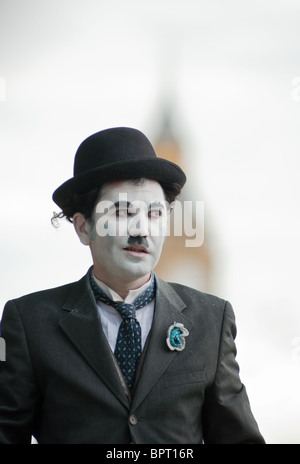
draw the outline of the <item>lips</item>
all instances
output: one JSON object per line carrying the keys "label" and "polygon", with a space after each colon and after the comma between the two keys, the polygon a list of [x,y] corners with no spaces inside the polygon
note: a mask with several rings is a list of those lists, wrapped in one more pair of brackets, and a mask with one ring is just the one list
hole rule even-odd
{"label": "lips", "polygon": [[148,254],[149,253],[146,247],[145,247],[141,245],[132,245],[124,248],[124,250],[131,252],[142,253]]}

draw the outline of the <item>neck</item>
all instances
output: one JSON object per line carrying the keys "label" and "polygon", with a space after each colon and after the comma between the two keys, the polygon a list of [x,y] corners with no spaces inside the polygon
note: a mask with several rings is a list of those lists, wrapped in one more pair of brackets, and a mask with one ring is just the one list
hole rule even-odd
{"label": "neck", "polygon": [[130,290],[134,290],[141,287],[151,279],[151,273],[133,280],[120,279],[116,282],[115,276],[111,276],[103,275],[100,269],[94,265],[94,270],[93,268],[94,275],[98,280],[102,282],[117,293],[121,298],[125,299],[128,294]]}

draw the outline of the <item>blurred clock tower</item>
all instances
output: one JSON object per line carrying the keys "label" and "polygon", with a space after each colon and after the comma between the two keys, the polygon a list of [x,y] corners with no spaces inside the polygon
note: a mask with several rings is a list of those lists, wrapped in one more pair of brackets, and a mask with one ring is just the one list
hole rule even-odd
{"label": "blurred clock tower", "polygon": [[[172,282],[177,282],[197,289],[206,292],[210,292],[212,273],[212,261],[208,247],[207,231],[205,231],[203,244],[199,247],[186,247],[186,240],[192,237],[183,236],[174,236],[174,211],[170,217],[170,236],[167,237],[159,263],[154,271],[165,280]],[[162,121],[154,136],[154,145],[157,155],[175,163],[183,169],[187,176],[187,182],[179,199],[182,203],[186,200],[194,202],[201,199],[201,195],[199,191],[191,191],[189,183],[189,173],[193,170],[194,166],[188,166],[187,159],[182,141],[182,134],[179,133],[173,122],[173,112],[170,106],[167,106],[163,113]],[[194,219],[193,224],[197,224]]]}

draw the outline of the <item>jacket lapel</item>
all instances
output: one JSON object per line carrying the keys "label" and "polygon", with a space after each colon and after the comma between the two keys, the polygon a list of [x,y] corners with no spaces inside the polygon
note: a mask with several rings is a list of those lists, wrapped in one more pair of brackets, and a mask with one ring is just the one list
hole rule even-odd
{"label": "jacket lapel", "polygon": [[182,312],[186,306],[174,289],[167,283],[156,277],[157,286],[156,303],[153,323],[151,331],[149,344],[133,399],[132,407],[136,408],[145,398],[170,364],[179,353],[178,351],[171,351],[167,346],[166,341],[168,329],[174,322],[180,322],[191,332],[193,324]]}
{"label": "jacket lapel", "polygon": [[101,322],[98,313],[96,304],[88,280],[88,275],[85,275],[77,284],[74,290],[70,293],[68,298],[63,307],[64,315],[60,321],[60,326],[72,342],[76,348],[116,397],[127,407],[129,407],[129,402],[126,396],[125,390],[122,385],[118,372],[113,359],[113,355],[101,327]]}

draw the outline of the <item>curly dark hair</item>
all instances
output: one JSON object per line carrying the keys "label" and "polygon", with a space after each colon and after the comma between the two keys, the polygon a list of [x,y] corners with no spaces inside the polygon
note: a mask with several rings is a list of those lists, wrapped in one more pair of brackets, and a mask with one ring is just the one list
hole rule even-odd
{"label": "curly dark hair", "polygon": [[[65,217],[69,222],[73,222],[72,218],[76,212],[81,212],[87,221],[91,221],[95,207],[101,195],[102,185],[98,187],[81,194],[73,193],[66,197],[60,213],[53,212],[53,215],[51,219],[52,225],[57,226],[57,220]],[[172,204],[180,194],[182,187],[180,184],[174,183],[165,183],[159,182],[164,192],[165,198],[168,203]],[[143,183],[144,179],[130,179],[129,181],[140,186]]]}

